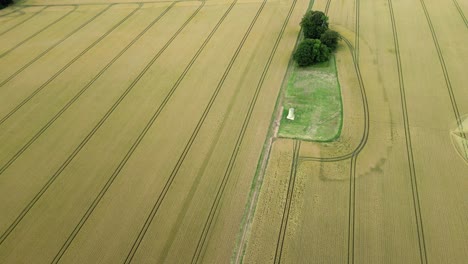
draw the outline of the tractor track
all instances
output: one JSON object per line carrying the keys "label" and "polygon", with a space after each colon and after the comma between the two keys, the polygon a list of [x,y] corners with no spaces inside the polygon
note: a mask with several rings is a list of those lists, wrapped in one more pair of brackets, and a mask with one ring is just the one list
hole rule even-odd
{"label": "tractor track", "polygon": [[[1,82],[0,83],[0,87],[4,86],[4,85],[10,81],[27,68],[50,52],[53,49],[62,43],[84,27],[92,22],[98,17],[110,8],[113,5],[109,5],[109,6],[98,13],[90,19],[60,40],[48,48],[40,54],[23,66],[7,78]],[[6,117],[12,114],[11,112],[8,114],[0,120],[0,125],[9,117]]]}
{"label": "tractor track", "polygon": [[289,219],[290,210],[293,198],[294,190],[296,179],[298,165],[299,161],[298,157],[300,152],[301,140],[293,140],[293,155],[288,184],[288,189],[281,223],[277,241],[275,254],[274,263],[277,264],[281,263],[282,255],[283,248],[286,235],[288,221]]}
{"label": "tractor track", "polygon": [[[46,87],[56,78],[75,62],[79,59],[106,37],[126,21],[137,11],[142,7],[140,5],[130,13],[124,18],[116,24],[104,34],[100,37],[68,63],[26,98],[18,105],[12,110],[4,117],[0,121],[0,126],[28,102],[33,98],[41,91]],[[24,153],[27,149],[31,145],[60,117],[63,112],[70,107],[72,103],[78,99],[78,97],[98,78],[94,78],[89,86],[82,89],[72,100],[68,103],[45,125],[19,150],[0,168],[0,175]],[[104,10],[105,12],[110,6]]]}
{"label": "tractor track", "polygon": [[[349,188],[348,223],[348,245],[347,264],[354,264],[355,260],[355,224],[356,190],[356,165],[358,157],[360,150],[356,154],[351,157],[350,175]],[[360,24],[360,0],[355,0],[355,47],[353,61],[359,71],[359,81],[363,85],[362,77],[360,76],[359,61],[359,40],[360,36],[359,32]],[[367,126],[365,130],[365,141],[362,145],[362,149],[367,142],[369,131],[369,119],[367,114]],[[366,101],[365,108],[368,108],[367,101]],[[369,113],[368,109],[364,111]]]}
{"label": "tractor track", "polygon": [[[457,102],[454,93],[452,85],[448,71],[439,42],[437,35],[430,16],[428,11],[424,0],[420,0],[421,5],[423,10],[429,27],[431,32],[432,37],[438,56],[438,57],[443,73],[447,90],[449,95],[453,112],[455,116],[458,128],[461,131],[463,131],[463,125]],[[465,143],[463,145],[465,156],[468,156],[468,147]],[[467,140],[466,134],[462,134],[462,137]]]}
{"label": "tractor track", "polygon": [[324,11],[325,14],[328,15],[329,10],[331,2],[331,0],[328,0],[325,8]]}
{"label": "tractor track", "polygon": [[250,104],[249,109],[238,137],[230,159],[220,185],[217,191],[215,199],[211,207],[210,212],[206,221],[196,249],[192,258],[191,263],[198,263],[204,247],[206,239],[211,228],[212,223],[222,198],[224,191],[233,169],[235,163],[247,128],[260,92],[272,61],[276,53],[278,47],[297,2],[297,0],[294,0],[287,15],[276,41],[258,84],[253,98]]}
{"label": "tractor track", "polygon": [[396,64],[398,71],[399,84],[401,103],[404,125],[406,148],[410,175],[413,204],[418,236],[418,243],[420,254],[420,259],[422,264],[427,263],[427,258],[422,217],[421,213],[419,193],[418,190],[412,143],[411,140],[410,126],[407,107],[407,103],[405,86],[403,70],[401,60],[397,28],[393,7],[392,0],[387,0],[390,16],[392,26],[393,40],[395,51]]}
{"label": "tractor track", "polygon": [[[81,229],[85,224],[116,178],[119,174],[146,134],[160,112],[161,111],[157,111],[153,117],[141,133],[123,159],[116,168],[111,176],[91,204],[63,245],[52,261],[52,263],[58,263]],[[205,5],[205,1],[201,1],[201,4],[184,23],[171,38],[141,73],[138,78],[134,81],[130,87],[133,88],[147,71],[172,42],[179,34],[192,20]],[[190,68],[194,61],[194,60],[199,54],[198,52],[189,64],[186,69],[179,78],[180,82],[183,79],[188,71],[187,68]],[[169,100],[170,96],[168,95],[162,105],[159,106],[158,110],[162,110],[164,106]],[[169,7],[171,7],[177,2],[175,2]],[[167,12],[170,9],[166,9]],[[125,95],[131,90],[128,91]]]}
{"label": "tractor track", "polygon": [[468,29],[468,22],[466,17],[465,16],[463,11],[459,5],[457,0],[452,0],[457,10],[461,17],[464,22],[465,25]]}
{"label": "tractor track", "polygon": [[[174,85],[170,92],[167,96],[164,104],[158,109],[153,117],[147,125],[147,129],[145,133],[141,135],[141,136],[137,142],[135,142],[135,149],[143,138],[156,119],[171,96],[181,83],[183,78],[197,59],[200,54],[229,14],[236,4],[238,0],[234,0],[229,6],[223,15],[212,30],[203,43],[197,52],[193,57],[191,61],[177,81]],[[152,219],[156,213],[158,208],[164,197],[175,175],[171,175],[163,189],[163,192],[159,195],[158,199],[152,209],[145,222],[141,228],[139,232],[137,237],[133,243],[131,248],[126,257],[124,263],[131,263],[151,223]],[[223,78],[227,78],[227,71],[223,77]],[[199,126],[201,126],[200,121],[196,129],[199,129]],[[200,120],[202,124],[204,119],[203,117]],[[125,164],[129,157],[124,162],[122,166]],[[205,108],[204,114],[208,112]],[[215,97],[218,95],[215,91]],[[182,161],[179,159],[178,164]],[[218,87],[220,90],[221,86]]]}
{"label": "tractor track", "polygon": [[358,79],[361,95],[361,99],[363,104],[364,120],[364,131],[358,145],[354,150],[349,153],[338,156],[332,157],[324,157],[300,156],[299,159],[306,161],[331,162],[340,161],[344,160],[349,159],[360,153],[365,146],[367,142],[369,134],[370,116],[369,118],[368,102],[363,80],[358,62],[356,59],[356,54],[355,49],[349,40],[343,37],[340,38],[345,42],[352,55],[353,61],[353,65]]}
{"label": "tractor track", "polygon": [[25,23],[39,14],[43,11],[49,7],[44,7],[37,12],[32,15],[28,18],[14,25],[8,29],[0,33],[0,37],[1,36],[5,34],[19,26]]}
{"label": "tractor track", "polygon": [[73,8],[62,16],[55,20],[51,23],[44,27],[40,30],[34,33],[28,37],[9,49],[0,54],[0,59],[4,57],[6,55],[13,51],[27,42],[36,36],[43,32],[49,28],[62,20],[75,11],[78,7],[78,5],[71,5]]}
{"label": "tractor track", "polygon": [[[354,222],[355,216],[355,185],[356,163],[358,155],[366,145],[368,139],[370,122],[367,96],[358,61],[359,51],[359,0],[356,0],[356,20],[355,43],[354,47],[348,39],[341,37],[351,53],[354,67],[358,81],[361,94],[361,98],[363,106],[364,118],[364,131],[358,146],[350,153],[334,157],[317,157],[303,156],[299,154],[299,148],[294,147],[294,154],[289,186],[293,185],[290,181],[294,182],[297,168],[297,163],[303,161],[333,162],[351,159],[350,180],[349,184],[348,229],[348,252],[347,263],[354,263],[354,232],[355,226]],[[285,210],[282,221],[275,254],[275,263],[280,263],[285,234],[286,234],[287,222],[293,189],[292,190],[288,189],[288,192]],[[327,4],[325,12],[327,15],[331,2],[331,0],[326,3]]]}
{"label": "tractor track", "polygon": [[[332,162],[341,161],[352,158],[359,153],[363,149],[366,144],[368,139],[370,120],[369,116],[368,103],[367,97],[360,69],[358,60],[359,52],[359,31],[358,26],[356,26],[355,41],[355,49],[349,40],[342,36],[340,38],[344,41],[348,48],[352,56],[353,64],[359,84],[360,91],[361,95],[361,100],[363,105],[364,117],[364,129],[363,134],[357,146],[354,150],[349,153],[333,157],[321,157],[305,156],[301,155],[299,158],[305,161]],[[359,25],[359,0],[357,0],[356,5],[356,25]],[[331,6],[331,0],[328,0],[324,13],[328,15],[330,4]]]}
{"label": "tractor track", "polygon": [[347,264],[354,264],[355,259],[354,254],[355,230],[355,192],[356,186],[355,182],[356,176],[356,165],[359,153],[360,153],[367,143],[369,135],[370,119],[370,115],[366,92],[362,76],[360,69],[359,60],[360,14],[360,0],[355,0],[355,40],[354,49],[351,42],[342,36],[341,38],[347,46],[351,53],[353,61],[353,65],[358,79],[363,107],[364,117],[364,132],[358,145],[352,152],[342,155],[334,157],[317,157],[301,156],[299,160],[307,161],[330,162],[342,161],[349,159],[351,163],[349,179],[348,229],[348,241]]}
{"label": "tractor track", "polygon": [[153,58],[139,74],[128,88],[124,92],[97,124],[63,163],[57,171],[51,177],[31,201],[23,210],[19,216],[15,220],[0,238],[0,245],[4,242],[7,237],[42,196],[64,170],[78,154],[81,150],[114,111],[136,84],[159,57],[182,30],[183,25],[172,37],[166,44]]}
{"label": "tractor track", "polygon": [[[14,13],[21,12],[19,11],[23,9],[27,6],[18,6],[20,7],[16,9],[11,12],[4,14],[0,15],[0,17],[3,17],[8,16]],[[22,15],[24,14],[23,12]]]}
{"label": "tractor track", "polygon": [[264,6],[266,5],[267,1],[263,1],[263,2],[249,26],[237,48],[217,86],[213,93],[198,122],[197,125],[192,133],[190,138],[185,147],[169,177],[166,182],[163,189],[159,195],[157,200],[154,205],[146,221],[139,234],[138,241],[137,243],[140,244],[159,209],[160,206],[164,200],[167,193],[174,180],[178,173],[198,134],[219,93],[223,86],[226,79],[229,74],[231,69],[234,64],[246,41],[249,36],[251,31],[255,25],[258,18],[263,10]]}

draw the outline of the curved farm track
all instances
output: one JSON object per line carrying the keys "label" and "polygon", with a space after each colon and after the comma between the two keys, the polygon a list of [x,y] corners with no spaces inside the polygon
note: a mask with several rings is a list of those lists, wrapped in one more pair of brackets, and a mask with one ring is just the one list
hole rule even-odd
{"label": "curved farm track", "polygon": [[332,28],[340,32],[343,38],[336,56],[344,103],[344,122],[343,133],[338,141],[330,143],[303,142],[296,157],[297,141],[274,138],[262,182],[257,188],[258,196],[254,206],[255,214],[246,221],[246,241],[239,250],[244,263],[463,263],[467,258],[468,235],[464,231],[468,227],[467,216],[468,161],[466,153],[466,134],[460,133],[460,145],[457,151],[451,141],[451,130],[466,131],[467,96],[466,85],[468,80],[463,68],[468,57],[466,21],[461,1],[408,0],[359,0],[353,1],[321,0],[315,2],[313,8],[328,13]]}

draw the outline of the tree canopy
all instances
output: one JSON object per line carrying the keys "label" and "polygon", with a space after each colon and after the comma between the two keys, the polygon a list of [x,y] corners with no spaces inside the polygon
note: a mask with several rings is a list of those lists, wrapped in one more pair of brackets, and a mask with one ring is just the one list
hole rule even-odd
{"label": "tree canopy", "polygon": [[321,43],[320,39],[306,39],[300,43],[295,53],[294,54],[294,58],[298,65],[302,67],[311,65],[315,63],[327,61],[330,55],[330,51],[328,47]]}
{"label": "tree canopy", "polygon": [[8,6],[9,5],[13,3],[13,0],[0,0],[0,9],[1,9]]}
{"label": "tree canopy", "polygon": [[311,65],[315,63],[327,61],[330,55],[338,46],[339,34],[335,31],[328,29],[328,17],[323,12],[319,11],[308,10],[304,16],[301,22],[305,40],[304,40],[299,44],[297,49],[293,56],[294,60],[302,67]]}
{"label": "tree canopy", "polygon": [[328,18],[323,12],[319,11],[317,11],[309,10],[304,16],[302,19],[301,24],[304,34],[305,38],[316,39],[320,39],[321,35],[328,29]]}
{"label": "tree canopy", "polygon": [[333,51],[337,48],[338,44],[339,35],[336,31],[328,29],[328,30],[323,33],[320,38],[321,42],[328,47]]}
{"label": "tree canopy", "polygon": [[13,0],[0,0],[0,9],[2,9],[13,3]]}

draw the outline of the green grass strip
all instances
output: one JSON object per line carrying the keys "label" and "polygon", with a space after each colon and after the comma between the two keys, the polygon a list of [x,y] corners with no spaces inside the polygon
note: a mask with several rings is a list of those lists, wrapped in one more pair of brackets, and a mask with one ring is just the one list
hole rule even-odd
{"label": "green grass strip", "polygon": [[[334,141],[340,136],[343,122],[343,107],[341,93],[341,89],[337,75],[336,62],[333,55],[329,61],[308,67],[302,68],[294,66],[288,80],[283,102],[283,112],[278,133],[278,137],[291,138],[311,141],[326,142]],[[289,120],[286,118],[290,107],[295,109],[295,120]]]}

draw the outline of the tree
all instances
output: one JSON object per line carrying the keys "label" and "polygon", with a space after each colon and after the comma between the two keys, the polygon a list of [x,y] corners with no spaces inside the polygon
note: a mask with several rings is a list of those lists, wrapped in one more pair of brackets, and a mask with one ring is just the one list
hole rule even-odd
{"label": "tree", "polygon": [[302,67],[311,65],[315,63],[322,62],[328,60],[330,55],[330,51],[328,47],[321,43],[320,39],[306,39],[300,43],[296,51],[293,56],[294,60],[298,63],[298,65]]}
{"label": "tree", "polygon": [[311,39],[306,39],[299,44],[293,56],[294,60],[298,63],[298,65],[302,67],[312,65],[314,61],[313,62],[312,52],[314,41],[310,40]]}
{"label": "tree", "polygon": [[315,42],[313,50],[313,55],[314,63],[323,62],[328,60],[330,56],[330,49],[319,40],[317,39],[312,41],[316,41]]}
{"label": "tree", "polygon": [[320,38],[321,42],[325,45],[332,51],[333,51],[337,48],[339,36],[339,33],[335,31],[328,29],[330,30],[324,31],[326,32],[322,34]]}
{"label": "tree", "polygon": [[8,6],[8,5],[13,3],[13,0],[0,0],[0,9],[1,9]]}
{"label": "tree", "polygon": [[305,38],[316,39],[320,39],[321,35],[328,29],[328,18],[323,12],[319,11],[315,11],[309,10],[304,16],[302,19],[301,24],[304,34]]}

